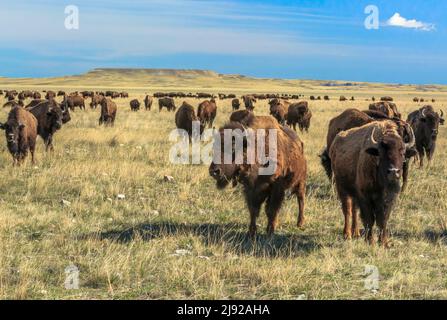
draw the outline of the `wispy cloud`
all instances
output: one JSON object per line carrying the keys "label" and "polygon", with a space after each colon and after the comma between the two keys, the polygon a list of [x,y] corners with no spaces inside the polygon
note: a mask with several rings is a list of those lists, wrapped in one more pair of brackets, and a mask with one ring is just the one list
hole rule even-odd
{"label": "wispy cloud", "polygon": [[431,31],[435,30],[435,25],[431,23],[427,23],[419,21],[415,19],[407,19],[403,17],[397,11],[391,18],[387,20],[386,25],[394,27],[398,27],[414,29],[425,31]]}

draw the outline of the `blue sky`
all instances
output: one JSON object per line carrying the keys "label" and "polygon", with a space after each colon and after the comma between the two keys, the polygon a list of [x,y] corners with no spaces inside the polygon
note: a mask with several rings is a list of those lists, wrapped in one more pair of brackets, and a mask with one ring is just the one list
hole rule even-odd
{"label": "blue sky", "polygon": [[[72,0],[68,1],[52,0],[1,0],[0,28],[3,32],[0,44],[0,75],[12,77],[40,77],[78,74],[97,67],[119,67],[209,69],[224,73],[236,73],[260,77],[315,79],[331,79],[404,83],[447,83],[447,0],[385,0],[381,1],[345,0],[262,1],[204,0],[134,0]],[[368,30],[364,27],[365,7],[370,4],[378,6],[380,25],[378,30]],[[79,9],[79,30],[67,30],[64,26],[66,5],[76,5]]]}

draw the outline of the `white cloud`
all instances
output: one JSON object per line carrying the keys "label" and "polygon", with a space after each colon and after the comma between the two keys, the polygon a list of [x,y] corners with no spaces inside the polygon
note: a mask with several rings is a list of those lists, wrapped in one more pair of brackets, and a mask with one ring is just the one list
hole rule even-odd
{"label": "white cloud", "polygon": [[430,23],[421,22],[414,19],[409,20],[403,17],[398,13],[396,13],[387,21],[386,25],[395,27],[399,27],[415,29],[425,31],[431,31],[435,30],[435,25]]}

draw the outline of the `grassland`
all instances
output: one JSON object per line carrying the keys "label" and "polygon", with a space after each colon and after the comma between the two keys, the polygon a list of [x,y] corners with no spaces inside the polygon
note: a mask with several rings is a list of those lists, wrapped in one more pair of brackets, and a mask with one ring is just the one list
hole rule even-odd
{"label": "grassland", "polygon": [[[409,189],[401,197],[390,219],[393,247],[387,250],[369,246],[362,240],[344,241],[342,235],[343,216],[335,194],[320,165],[318,155],[323,148],[328,120],[348,107],[366,108],[370,96],[392,95],[404,116],[420,105],[411,101],[414,96],[436,99],[435,108],[446,107],[447,89],[441,86],[408,86],[373,84],[328,87],[317,81],[253,79],[237,76],[222,76],[211,73],[156,73],[108,70],[100,70],[81,76],[52,79],[0,79],[0,88],[66,89],[67,91],[94,88],[122,89],[130,92],[130,99],[118,99],[118,113],[115,128],[98,128],[99,110],[75,111],[71,120],[56,136],[54,153],[45,154],[42,140],[38,143],[37,164],[13,168],[4,138],[0,139],[0,290],[0,298],[27,299],[169,299],[176,298],[199,299],[447,299],[447,259],[446,222],[447,172],[446,129],[441,127],[438,150],[431,168],[411,169]],[[302,135],[309,167],[305,229],[296,229],[297,207],[295,199],[286,200],[280,215],[280,224],[274,239],[267,240],[264,235],[266,220],[263,213],[259,219],[260,233],[256,242],[246,241],[248,214],[239,188],[217,191],[205,165],[172,165],[167,158],[172,142],[168,142],[168,134],[174,127],[174,114],[159,110],[130,112],[129,100],[159,90],[167,91],[244,92],[285,92],[332,96],[330,101],[310,102],[314,117],[309,134]],[[376,265],[380,273],[380,289],[376,292],[364,288],[364,265]],[[68,290],[64,288],[65,268],[72,263],[80,269],[80,290]],[[224,124],[231,112],[230,101],[218,101],[217,125]],[[267,101],[262,101],[255,106],[258,114],[268,114]],[[340,94],[356,97],[356,101],[340,102],[336,99]],[[174,176],[174,182],[163,182],[164,175]],[[6,118],[8,110],[3,109],[0,122]],[[124,194],[126,199],[118,200],[117,194]],[[199,101],[187,99],[196,106]],[[62,199],[71,203],[63,206]]]}

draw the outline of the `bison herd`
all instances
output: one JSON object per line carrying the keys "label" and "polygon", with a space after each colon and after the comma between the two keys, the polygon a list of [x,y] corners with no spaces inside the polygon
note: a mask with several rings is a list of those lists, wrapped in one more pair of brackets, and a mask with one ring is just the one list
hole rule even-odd
{"label": "bison herd", "polygon": [[[345,223],[343,234],[346,239],[360,236],[359,219],[363,222],[365,239],[370,243],[374,243],[373,230],[376,224],[379,230],[379,240],[384,246],[388,246],[387,224],[397,198],[407,185],[411,159],[423,166],[425,157],[430,162],[434,155],[440,125],[444,124],[444,111],[437,112],[431,105],[426,105],[410,113],[405,121],[391,97],[382,97],[377,103],[373,96],[367,110],[347,109],[329,121],[325,148],[320,156],[323,167],[329,179],[334,185],[340,201]],[[304,144],[297,135],[297,127],[302,133],[309,131],[312,115],[308,101],[290,101],[300,99],[303,95],[249,94],[238,97],[234,94],[209,94],[205,93],[189,94],[179,92],[165,93],[157,92],[152,96],[146,95],[143,101],[145,110],[151,110],[154,98],[158,99],[159,111],[175,112],[175,126],[193,136],[193,121],[199,122],[201,134],[206,127],[213,128],[218,110],[218,100],[231,99],[232,113],[227,123],[217,131],[223,138],[224,130],[229,129],[242,134],[245,155],[247,151],[247,130],[275,130],[277,146],[274,172],[267,175],[260,174],[263,163],[239,163],[235,161],[228,163],[213,161],[209,167],[209,174],[215,180],[218,189],[223,189],[229,184],[242,186],[245,199],[250,214],[249,235],[253,238],[256,234],[256,220],[264,203],[268,221],[267,234],[273,234],[277,223],[278,213],[286,195],[296,195],[298,202],[298,227],[303,226],[307,168]],[[53,137],[71,118],[70,112],[78,108],[85,111],[86,100],[90,99],[90,109],[100,108],[99,125],[113,126],[118,111],[114,99],[129,97],[128,93],[113,91],[85,91],[72,93],[49,91],[43,93],[32,91],[0,90],[7,101],[3,106],[11,108],[6,122],[0,124],[0,129],[4,130],[8,149],[12,156],[14,165],[21,164],[29,152],[33,163],[37,136],[42,137],[47,151],[53,150]],[[270,116],[255,115],[257,100],[268,100]],[[195,107],[185,101],[177,109],[174,98],[192,98],[205,99]],[[263,143],[268,151],[269,137],[256,136],[255,145]],[[129,104],[132,111],[138,111],[142,105],[138,99],[132,99]],[[322,100],[319,96],[311,96],[309,100]],[[340,101],[355,100],[340,96]],[[60,102],[55,101],[57,97],[62,97]],[[324,100],[329,100],[329,96],[323,96]],[[413,98],[416,103],[421,98]],[[242,104],[246,109],[240,110]]]}

